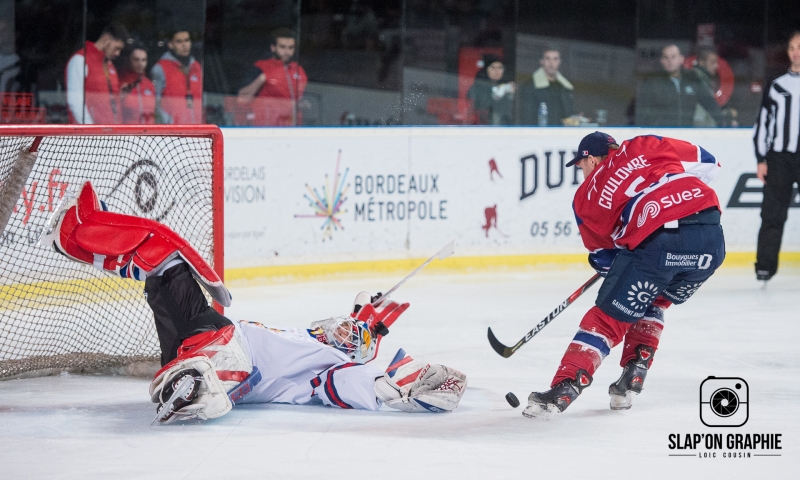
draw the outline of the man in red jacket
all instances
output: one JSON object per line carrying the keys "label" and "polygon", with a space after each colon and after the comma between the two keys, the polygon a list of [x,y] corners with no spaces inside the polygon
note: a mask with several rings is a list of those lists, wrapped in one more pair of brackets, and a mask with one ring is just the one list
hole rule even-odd
{"label": "man in red jacket", "polygon": [[145,75],[148,59],[147,52],[143,45],[135,45],[129,55],[124,69],[120,78],[123,124],[155,124],[155,87],[149,78]]}
{"label": "man in red jacket", "polygon": [[720,206],[715,192],[707,184],[720,168],[714,157],[701,147],[684,141],[654,136],[638,136],[619,145],[612,137],[596,131],[581,140],[577,155],[567,166],[577,165],[583,171],[585,179],[576,191],[573,207],[583,243],[590,252],[589,264],[605,277],[593,308],[586,313],[564,356],[547,392],[532,392],[523,416],[547,418],[564,411],[592,381],[592,375],[614,346],[623,341],[622,376],[609,386],[610,408],[616,410],[631,408],[633,396],[639,394],[657,348],[664,323],[664,310],[673,303],[681,304],[688,300],[721,264],[725,256],[724,238],[720,224]]}
{"label": "man in red jacket", "polygon": [[257,61],[248,74],[244,86],[238,92],[238,105],[250,105],[249,123],[256,125],[267,125],[290,126],[302,124],[302,117],[299,111],[299,103],[303,96],[308,80],[304,69],[296,62],[291,60],[295,54],[296,42],[294,33],[290,29],[282,28],[273,32],[271,46],[272,58]]}
{"label": "man in red jacket", "polygon": [[203,124],[202,105],[202,67],[191,54],[192,43],[190,33],[185,30],[179,30],[172,33],[168,46],[169,50],[165,53],[153,68],[151,74],[156,91],[156,113],[158,123],[173,124]]}
{"label": "man in red jacket", "polygon": [[70,59],[65,69],[65,81],[70,122],[81,124],[120,124],[121,120],[118,77],[112,61],[119,56],[128,38],[128,33],[123,25],[116,23],[112,23],[104,27],[97,41],[85,43],[85,47],[77,51]]}

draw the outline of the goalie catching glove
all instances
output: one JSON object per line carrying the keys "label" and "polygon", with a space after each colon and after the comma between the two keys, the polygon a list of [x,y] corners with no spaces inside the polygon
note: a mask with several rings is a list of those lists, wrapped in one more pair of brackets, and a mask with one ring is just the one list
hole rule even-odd
{"label": "goalie catching glove", "polygon": [[196,418],[203,420],[220,417],[232,410],[233,400],[241,385],[254,384],[261,380],[257,369],[253,368],[248,351],[240,334],[232,324],[215,331],[208,331],[192,336],[185,341],[179,350],[177,358],[162,368],[156,375],[150,386],[150,393],[152,401],[159,404],[156,417],[152,423],[170,423],[176,420],[185,420]]}
{"label": "goalie catching glove", "polygon": [[415,360],[400,349],[383,376],[376,379],[375,386],[376,395],[389,407],[408,412],[433,412],[437,413],[451,411],[457,407],[467,386],[467,378],[463,373],[443,365],[423,363]]}

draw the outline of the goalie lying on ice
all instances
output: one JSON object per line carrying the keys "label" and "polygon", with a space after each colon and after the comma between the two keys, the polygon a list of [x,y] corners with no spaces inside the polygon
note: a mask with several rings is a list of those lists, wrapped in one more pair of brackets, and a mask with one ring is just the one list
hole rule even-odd
{"label": "goalie lying on ice", "polygon": [[448,367],[413,360],[401,349],[384,372],[368,364],[377,354],[380,341],[391,325],[410,305],[388,301],[375,308],[369,293],[363,292],[357,296],[350,315],[314,322],[309,329],[279,329],[248,321],[232,322],[209,306],[198,282],[221,304],[230,305],[230,294],[214,271],[192,247],[176,233],[156,221],[105,211],[90,183],[86,181],[77,197],[70,194],[54,213],[40,242],[72,259],[129,278],[144,280],[147,301],[153,311],[162,354],[162,367],[150,385],[151,399],[159,404],[156,420],[162,423],[191,418],[207,419],[219,417],[229,412],[234,404],[275,402],[297,404],[320,403],[336,407],[376,410],[384,404],[403,411],[442,412],[456,409],[468,382],[465,375]]}

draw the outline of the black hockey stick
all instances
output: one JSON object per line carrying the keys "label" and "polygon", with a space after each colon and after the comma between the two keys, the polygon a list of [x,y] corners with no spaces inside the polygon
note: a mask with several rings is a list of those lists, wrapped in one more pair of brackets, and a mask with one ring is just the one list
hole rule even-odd
{"label": "black hockey stick", "polygon": [[499,342],[493,333],[491,327],[488,328],[488,340],[494,350],[500,355],[506,358],[510,357],[519,348],[526,343],[553,320],[557,316],[595,283],[599,280],[601,274],[597,273],[551,312],[546,318],[541,321],[511,348]]}

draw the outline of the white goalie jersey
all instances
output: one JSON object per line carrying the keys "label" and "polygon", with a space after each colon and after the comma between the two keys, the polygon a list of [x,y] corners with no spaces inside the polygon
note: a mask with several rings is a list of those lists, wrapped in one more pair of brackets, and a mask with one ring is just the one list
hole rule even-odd
{"label": "white goalie jersey", "polygon": [[244,337],[251,356],[253,368],[258,370],[261,378],[237,403],[284,403],[297,404],[320,403],[347,409],[351,408],[373,410],[380,408],[382,402],[376,398],[375,379],[384,375],[383,371],[370,365],[353,362],[346,354],[318,340],[305,329],[283,329],[268,327],[256,322],[241,321],[234,323]]}
{"label": "white goalie jersey", "polygon": [[177,419],[209,419],[225,415],[235,404],[260,403],[321,404],[347,409],[378,410],[384,403],[392,408],[410,412],[448,412],[456,408],[467,385],[466,375],[448,367],[417,361],[400,349],[385,371],[367,364],[377,356],[381,336],[388,334],[388,327],[409,306],[392,302],[378,310],[366,304],[353,316],[337,317],[312,323],[310,329],[282,328],[269,327],[257,322],[239,321],[214,330],[197,334],[185,340],[178,351],[178,357],[157,373],[150,390],[152,400],[160,404],[155,422],[168,423]]}

